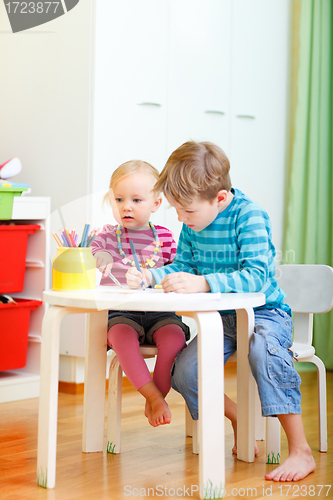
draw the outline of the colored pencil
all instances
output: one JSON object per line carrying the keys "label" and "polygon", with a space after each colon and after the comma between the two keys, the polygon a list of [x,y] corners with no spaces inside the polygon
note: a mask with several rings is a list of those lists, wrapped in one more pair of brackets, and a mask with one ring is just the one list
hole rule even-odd
{"label": "colored pencil", "polygon": [[109,271],[109,276],[115,284],[121,287],[123,286],[121,284],[114,275],[110,272]]}
{"label": "colored pencil", "polygon": [[[136,267],[139,272],[142,272],[138,259],[135,249],[134,245],[133,240],[129,240],[129,242],[132,253]],[[143,289],[144,290],[145,290],[145,286],[143,281],[142,280],[141,286]]]}
{"label": "colored pencil", "polygon": [[66,232],[67,239],[69,240],[70,244],[70,246],[75,247],[76,247],[76,245],[74,239],[72,235],[72,231],[70,234],[67,229],[65,232]]}
{"label": "colored pencil", "polygon": [[66,229],[64,229],[62,235],[63,233],[63,237],[66,242],[68,247],[71,247],[72,245]]}
{"label": "colored pencil", "polygon": [[55,232],[52,232],[52,234],[59,247],[63,246],[62,243],[59,238]]}
{"label": "colored pencil", "polygon": [[86,244],[86,240],[88,232],[89,232],[90,224],[86,223],[84,227],[84,228],[81,241],[79,245],[79,246],[84,247]]}
{"label": "colored pencil", "polygon": [[63,246],[65,247],[69,247],[69,245],[63,233],[62,232],[61,236],[64,243]]}
{"label": "colored pencil", "polygon": [[86,223],[84,227],[82,235],[80,244],[78,244],[78,235],[74,229],[70,231],[64,227],[60,232],[60,237],[54,232],[51,233],[55,239],[58,246],[61,247],[77,248],[78,247],[89,247],[94,240],[100,230],[101,229],[94,229],[89,232],[90,224]]}

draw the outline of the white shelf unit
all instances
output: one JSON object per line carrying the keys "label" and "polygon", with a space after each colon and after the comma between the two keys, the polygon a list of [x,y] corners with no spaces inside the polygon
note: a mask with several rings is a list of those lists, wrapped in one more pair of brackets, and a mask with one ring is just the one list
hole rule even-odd
{"label": "white shelf unit", "polygon": [[[43,290],[50,288],[50,232],[49,228],[50,210],[50,197],[32,197],[28,195],[14,198],[13,212],[11,221],[17,224],[40,224],[40,229],[28,237],[24,290],[19,293],[11,293],[10,296],[39,300],[43,300]],[[27,361],[26,366],[21,369],[0,372],[0,403],[37,397],[39,396],[40,376],[40,355],[42,320],[44,315],[46,304],[43,304],[31,312],[29,331]]]}

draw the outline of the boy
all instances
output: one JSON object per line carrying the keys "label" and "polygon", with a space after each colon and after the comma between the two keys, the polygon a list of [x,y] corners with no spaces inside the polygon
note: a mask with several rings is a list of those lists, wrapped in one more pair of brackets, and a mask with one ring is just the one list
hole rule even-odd
{"label": "boy", "polygon": [[[257,382],[264,416],[277,415],[286,433],[289,447],[289,456],[280,466],[264,477],[269,480],[280,481],[297,481],[305,477],[315,469],[315,463],[304,433],[301,412],[300,378],[293,366],[292,354],[288,349],[292,344],[292,328],[291,311],[288,305],[283,302],[285,295],[275,280],[275,251],[271,237],[271,225],[267,213],[257,204],[240,191],[231,187],[228,158],[220,148],[210,143],[186,142],[170,155],[155,188],[163,191],[169,203],[176,209],[179,219],[183,224],[175,258],[172,264],[160,269],[144,271],[143,275],[134,269],[127,276],[130,287],[138,287],[143,277],[148,286],[161,282],[165,292],[191,293],[198,292],[263,292],[266,297],[266,305],[255,310],[255,328],[251,339],[249,359],[252,372]],[[198,418],[197,360],[196,338],[177,357],[173,370],[172,387],[182,394],[194,419]],[[225,362],[236,349],[236,315],[232,313],[221,314],[224,328]],[[225,396],[226,416],[231,419],[236,436],[236,405]]]}

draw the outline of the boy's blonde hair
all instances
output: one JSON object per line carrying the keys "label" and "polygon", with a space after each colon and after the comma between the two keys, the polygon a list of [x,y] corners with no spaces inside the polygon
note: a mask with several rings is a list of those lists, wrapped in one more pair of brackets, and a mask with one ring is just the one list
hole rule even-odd
{"label": "boy's blonde hair", "polygon": [[217,195],[220,190],[225,190],[230,191],[231,187],[231,182],[229,174],[230,166],[228,158],[222,149],[215,145],[209,142],[198,142],[190,141],[183,144],[172,153],[167,161],[158,181],[155,185],[154,190],[158,191],[163,191],[165,195],[171,197],[177,202],[184,206],[188,205],[197,197],[207,201],[212,201]]}
{"label": "boy's blonde hair", "polygon": [[[105,195],[103,200],[103,204],[106,202],[110,203],[110,196],[111,190],[113,190],[118,182],[128,176],[139,172],[150,175],[156,179],[156,182],[159,177],[159,173],[157,169],[147,162],[140,160],[131,160],[122,164],[113,172],[110,180],[109,191]],[[154,193],[159,194],[157,193],[161,192],[154,187]]]}

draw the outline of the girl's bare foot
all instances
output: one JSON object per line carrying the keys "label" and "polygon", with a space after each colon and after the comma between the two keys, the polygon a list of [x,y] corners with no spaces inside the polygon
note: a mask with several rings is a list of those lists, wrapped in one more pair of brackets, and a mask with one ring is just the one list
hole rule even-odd
{"label": "girl's bare foot", "polygon": [[146,416],[149,422],[150,423],[152,416],[152,410],[151,406],[146,399],[145,410],[144,415]]}
{"label": "girl's bare foot", "polygon": [[160,425],[169,424],[171,421],[171,413],[167,404],[163,397],[160,401],[156,401],[152,406],[147,400],[145,407],[145,414],[151,426],[156,427]]}
{"label": "girl's bare foot", "polygon": [[149,423],[154,427],[161,425],[168,424],[171,422],[171,413],[169,408],[164,398],[164,394],[158,389],[153,381],[151,381],[141,387],[139,391],[146,399],[145,411],[145,415],[148,419]]}
{"label": "girl's bare foot", "polygon": [[283,481],[298,481],[304,478],[308,475],[315,470],[316,466],[314,459],[311,452],[311,450],[308,446],[303,452],[299,452],[291,453],[285,461],[279,466],[271,472],[265,475],[265,479],[269,480],[285,482]]}

